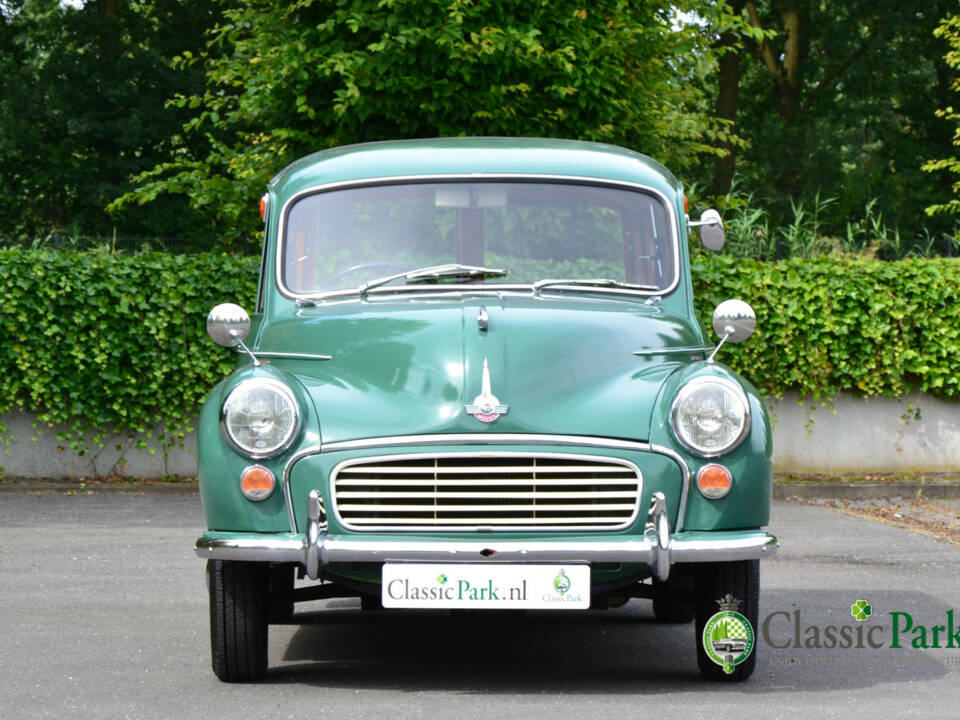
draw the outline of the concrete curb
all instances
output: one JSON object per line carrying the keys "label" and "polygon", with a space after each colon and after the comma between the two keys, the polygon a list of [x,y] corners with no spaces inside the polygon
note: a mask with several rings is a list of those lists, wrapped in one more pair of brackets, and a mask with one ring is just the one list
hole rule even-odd
{"label": "concrete curb", "polygon": [[826,498],[830,499],[863,500],[881,497],[896,497],[911,498],[920,496],[930,499],[952,499],[960,497],[960,483],[932,483],[910,482],[865,483],[806,482],[790,483],[775,483],[773,487],[773,499],[784,500],[792,498],[807,499]]}
{"label": "concrete curb", "polygon": [[32,480],[16,480],[18,481],[0,483],[0,493],[39,493],[106,494],[165,495],[198,495],[198,487],[196,482],[167,483],[124,482],[120,483],[98,482],[75,482]]}

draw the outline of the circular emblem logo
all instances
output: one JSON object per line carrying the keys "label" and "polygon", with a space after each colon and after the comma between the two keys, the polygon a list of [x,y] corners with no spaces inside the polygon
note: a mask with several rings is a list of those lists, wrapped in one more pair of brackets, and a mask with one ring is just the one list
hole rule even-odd
{"label": "circular emblem logo", "polygon": [[748,658],[754,647],[755,639],[753,628],[746,617],[735,611],[723,610],[710,617],[704,627],[702,641],[706,653],[711,660],[722,667],[725,673],[730,674],[734,671],[735,666],[743,662]]}
{"label": "circular emblem logo", "polygon": [[554,578],[553,585],[555,592],[562,596],[566,594],[570,590],[571,582],[569,578],[562,569],[559,574]]}

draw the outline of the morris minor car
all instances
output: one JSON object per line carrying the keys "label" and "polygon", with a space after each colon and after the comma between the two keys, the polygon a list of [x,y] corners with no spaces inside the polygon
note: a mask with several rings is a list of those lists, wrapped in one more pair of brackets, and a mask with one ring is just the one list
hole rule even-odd
{"label": "morris minor car", "polygon": [[691,222],[681,185],[666,168],[643,154],[605,144],[537,139],[450,138],[365,144],[326,150],[296,161],[271,180],[261,203],[265,234],[258,292],[252,314],[229,302],[212,309],[206,324],[213,341],[238,351],[237,369],[212,390],[201,412],[198,441],[200,490],[208,528],[195,544],[198,556],[207,559],[213,670],[222,681],[251,681],[266,673],[268,624],[296,621],[295,602],[335,597],[359,597],[363,609],[575,612],[619,606],[633,598],[650,600],[657,621],[693,625],[699,668],[708,679],[743,680],[757,663],[752,641],[738,634],[735,659],[728,635],[714,637],[725,654],[720,661],[704,630],[720,609],[740,613],[723,627],[756,628],[760,559],[777,551],[777,539],[766,531],[771,497],[771,435],[766,409],[753,386],[717,360],[723,343],[744,341],[756,325],[752,308],[738,299],[723,302],[713,316],[719,344],[711,343],[694,314],[688,235],[697,226],[701,242],[715,250],[724,242],[720,215],[710,209]]}

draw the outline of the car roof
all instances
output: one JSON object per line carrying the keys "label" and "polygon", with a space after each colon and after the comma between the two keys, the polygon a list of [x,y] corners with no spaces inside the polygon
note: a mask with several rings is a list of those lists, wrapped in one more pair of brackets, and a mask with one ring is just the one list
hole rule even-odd
{"label": "car roof", "polygon": [[419,176],[461,175],[496,175],[557,176],[604,179],[638,184],[658,190],[670,197],[679,192],[679,182],[664,166],[646,155],[614,145],[571,140],[527,138],[452,137],[428,139],[388,141],[343,146],[314,153],[292,163],[275,176],[270,183],[271,190],[285,198],[310,189],[330,184],[371,179]]}

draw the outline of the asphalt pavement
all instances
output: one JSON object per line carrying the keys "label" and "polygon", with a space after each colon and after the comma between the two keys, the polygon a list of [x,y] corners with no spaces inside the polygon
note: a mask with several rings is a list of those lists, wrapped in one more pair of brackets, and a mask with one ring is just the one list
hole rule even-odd
{"label": "asphalt pavement", "polygon": [[[210,671],[204,565],[191,550],[204,524],[197,496],[96,494],[90,495],[0,493],[0,719],[53,718],[505,718],[780,717],[957,717],[960,647],[946,647],[949,623],[960,632],[960,547],[825,508],[775,502],[770,529],[781,539],[781,553],[763,563],[757,671],[745,685],[724,686],[702,681],[696,667],[693,625],[668,626],[655,623],[648,601],[634,600],[618,610],[500,616],[480,614],[361,612],[357,600],[316,601],[298,609],[296,625],[270,626],[270,674],[256,685],[234,686],[219,683]],[[858,599],[869,603],[872,617],[861,623],[849,611]],[[939,648],[914,648],[923,625],[923,642],[931,646],[936,625]],[[890,647],[896,625],[901,648]]]}

